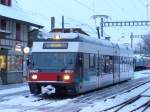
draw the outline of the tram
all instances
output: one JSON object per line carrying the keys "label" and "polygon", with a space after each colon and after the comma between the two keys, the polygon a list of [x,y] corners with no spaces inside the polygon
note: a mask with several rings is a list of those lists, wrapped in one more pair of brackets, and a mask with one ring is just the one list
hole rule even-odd
{"label": "tram", "polygon": [[46,92],[48,89],[50,93],[65,93],[70,95],[74,95],[82,93],[106,86],[130,79],[133,77],[133,51],[126,46],[122,46],[117,44],[112,43],[111,41],[99,39],[78,33],[51,33],[51,34],[37,40],[33,42],[33,46],[31,52],[29,62],[29,68],[28,81],[31,94],[38,94]]}

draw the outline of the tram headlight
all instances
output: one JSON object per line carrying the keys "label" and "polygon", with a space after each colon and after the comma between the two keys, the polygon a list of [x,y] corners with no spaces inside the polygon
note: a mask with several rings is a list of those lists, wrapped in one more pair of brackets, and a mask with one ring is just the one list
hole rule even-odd
{"label": "tram headlight", "polygon": [[71,79],[70,75],[68,74],[64,74],[63,79],[65,81],[67,81]]}
{"label": "tram headlight", "polygon": [[38,77],[37,74],[33,74],[31,78],[34,80],[37,80]]}

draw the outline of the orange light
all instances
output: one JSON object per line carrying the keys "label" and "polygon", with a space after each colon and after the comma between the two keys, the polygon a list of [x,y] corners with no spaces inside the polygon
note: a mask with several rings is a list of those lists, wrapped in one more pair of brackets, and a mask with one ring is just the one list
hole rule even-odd
{"label": "orange light", "polygon": [[63,76],[63,80],[70,80],[71,79],[70,75],[66,74]]}
{"label": "orange light", "polygon": [[32,77],[33,80],[35,80],[39,77],[35,74],[33,74]]}
{"label": "orange light", "polygon": [[56,35],[52,38],[55,40],[60,40],[61,39],[59,35]]}

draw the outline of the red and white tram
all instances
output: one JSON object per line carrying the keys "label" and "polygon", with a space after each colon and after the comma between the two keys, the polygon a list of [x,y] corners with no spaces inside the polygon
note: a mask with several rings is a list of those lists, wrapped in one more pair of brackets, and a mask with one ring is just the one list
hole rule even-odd
{"label": "red and white tram", "polygon": [[38,94],[42,92],[42,88],[49,86],[55,88],[55,93],[59,93],[63,92],[69,94],[76,94],[81,93],[99,88],[112,84],[131,79],[133,76],[133,54],[132,50],[125,46],[120,46],[111,42],[107,40],[98,39],[81,34],[77,33],[52,33],[51,35],[43,37],[46,39],[39,39],[33,43],[33,45],[30,57],[30,63],[29,68],[30,68],[28,77],[28,81],[30,89],[30,92],[34,94]]}

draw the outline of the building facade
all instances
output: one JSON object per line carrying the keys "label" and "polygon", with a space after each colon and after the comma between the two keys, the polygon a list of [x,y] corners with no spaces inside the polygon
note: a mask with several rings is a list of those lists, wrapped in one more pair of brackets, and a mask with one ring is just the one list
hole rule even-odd
{"label": "building facade", "polygon": [[17,83],[22,82],[23,76],[23,67],[24,57],[23,48],[27,46],[29,38],[28,34],[30,31],[31,27],[35,26],[33,27],[41,28],[42,26],[33,21],[32,22],[32,17],[30,17],[24,12],[20,10],[16,7],[16,1],[14,0],[0,0],[0,84],[4,84]]}

